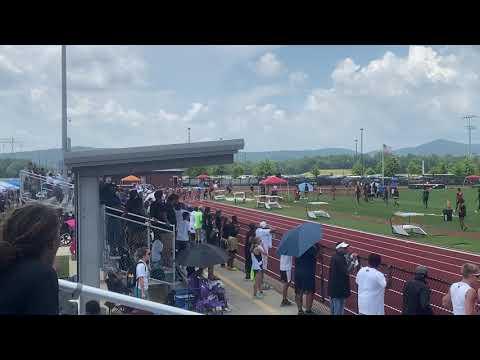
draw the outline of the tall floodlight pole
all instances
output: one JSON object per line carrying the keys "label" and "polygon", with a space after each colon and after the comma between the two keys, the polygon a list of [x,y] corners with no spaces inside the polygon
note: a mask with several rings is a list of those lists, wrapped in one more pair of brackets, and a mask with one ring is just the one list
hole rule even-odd
{"label": "tall floodlight pole", "polygon": [[67,133],[67,94],[66,71],[66,46],[62,44],[61,48],[62,78],[62,174],[66,177],[65,160],[65,153],[69,150],[68,146]]}
{"label": "tall floodlight pole", "polygon": [[468,121],[466,126],[468,133],[468,158],[471,158],[472,153],[471,150],[471,132],[477,128],[471,124],[471,120],[474,118],[479,117],[475,115],[467,115],[462,118]]}
{"label": "tall floodlight pole", "polygon": [[190,143],[191,142],[190,133],[191,128],[189,126],[187,130],[187,135],[188,143]]}
{"label": "tall floodlight pole", "polygon": [[364,128],[362,128],[360,129],[361,133],[361,146],[360,144],[361,150],[361,157],[362,173],[362,178],[364,175],[364,163],[363,146],[363,136]]}

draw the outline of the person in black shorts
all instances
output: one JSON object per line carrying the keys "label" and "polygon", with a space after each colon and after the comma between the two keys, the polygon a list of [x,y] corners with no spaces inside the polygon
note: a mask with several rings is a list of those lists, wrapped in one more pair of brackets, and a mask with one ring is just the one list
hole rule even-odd
{"label": "person in black shorts", "polygon": [[[296,258],[295,265],[295,292],[296,296],[295,298],[298,309],[298,315],[308,314],[312,314],[313,295],[315,291],[315,274],[318,249],[318,245],[314,245],[307,250],[302,256]],[[303,295],[306,295],[306,312],[303,311]]]}
{"label": "person in black shorts", "polygon": [[469,228],[465,225],[464,220],[466,216],[466,209],[465,202],[463,198],[462,197],[459,201],[459,210],[458,212],[459,220],[462,232],[463,231],[465,231]]}

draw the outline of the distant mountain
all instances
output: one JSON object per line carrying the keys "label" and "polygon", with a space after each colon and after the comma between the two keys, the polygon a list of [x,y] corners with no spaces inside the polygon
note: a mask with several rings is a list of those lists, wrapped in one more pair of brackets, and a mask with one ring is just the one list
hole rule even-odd
{"label": "distant mountain", "polygon": [[[29,160],[42,167],[47,167],[58,168],[62,159],[62,149],[45,149],[47,150],[26,151],[22,152],[8,153],[0,153],[0,159],[20,159]],[[76,147],[72,147],[70,151],[78,151],[94,149],[91,147],[83,147],[80,146]]]}
{"label": "distant mountain", "polygon": [[254,162],[261,161],[267,159],[277,161],[289,160],[296,159],[300,159],[306,157],[324,156],[335,155],[353,155],[355,152],[349,149],[339,148],[324,148],[326,149],[308,150],[284,150],[276,151],[254,152],[241,152],[235,155],[235,161],[250,161]]}
{"label": "distant mountain", "polygon": [[[417,155],[430,155],[435,154],[440,156],[451,155],[456,156],[460,156],[465,155],[468,147],[466,144],[442,139],[437,140],[414,147],[405,148],[401,148],[393,151],[394,154],[402,156],[410,154]],[[480,144],[472,144],[472,154],[480,154]]]}

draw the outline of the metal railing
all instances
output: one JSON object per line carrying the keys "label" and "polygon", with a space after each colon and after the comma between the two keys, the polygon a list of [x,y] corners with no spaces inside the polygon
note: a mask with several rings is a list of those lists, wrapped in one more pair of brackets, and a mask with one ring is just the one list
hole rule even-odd
{"label": "metal railing", "polygon": [[[126,212],[120,209],[107,206],[105,206],[103,211],[105,224],[104,245],[105,252],[104,255],[104,265],[109,262],[110,253],[110,249],[108,241],[110,235],[113,230],[109,227],[114,226],[111,222],[112,218],[120,221],[120,229],[118,229],[123,236],[125,233],[125,228],[129,222],[131,224],[136,224],[140,226],[145,227],[148,250],[152,248],[151,239],[151,231],[155,230],[172,234],[172,240],[170,248],[173,254],[167,254],[172,256],[172,284],[176,283],[175,249],[176,231],[175,226],[155,219],[132,213]],[[123,238],[122,245],[126,248],[126,238]],[[171,283],[167,281],[159,281],[162,283]],[[138,219],[134,221],[131,217]]]}
{"label": "metal railing", "polygon": [[[72,299],[78,299],[79,295],[84,295],[90,299],[99,301],[108,301],[120,305],[127,306],[132,308],[149,312],[155,315],[203,315],[198,313],[146,300],[93,287],[60,279],[58,281],[60,290],[71,294]],[[78,313],[81,313],[80,308]]]}
{"label": "metal railing", "polygon": [[57,202],[65,209],[69,211],[73,211],[74,205],[74,185],[68,182],[55,178],[50,179],[44,176],[39,175],[25,170],[20,170],[20,198],[26,202],[32,200],[45,200],[51,198],[56,198]]}

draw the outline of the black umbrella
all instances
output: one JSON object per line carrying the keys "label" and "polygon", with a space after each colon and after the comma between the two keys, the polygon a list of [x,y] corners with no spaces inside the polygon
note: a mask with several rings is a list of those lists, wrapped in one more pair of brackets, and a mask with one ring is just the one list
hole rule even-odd
{"label": "black umbrella", "polygon": [[181,252],[178,256],[175,261],[178,265],[203,268],[218,264],[226,263],[228,259],[228,254],[222,249],[216,246],[208,244],[198,244]]}

